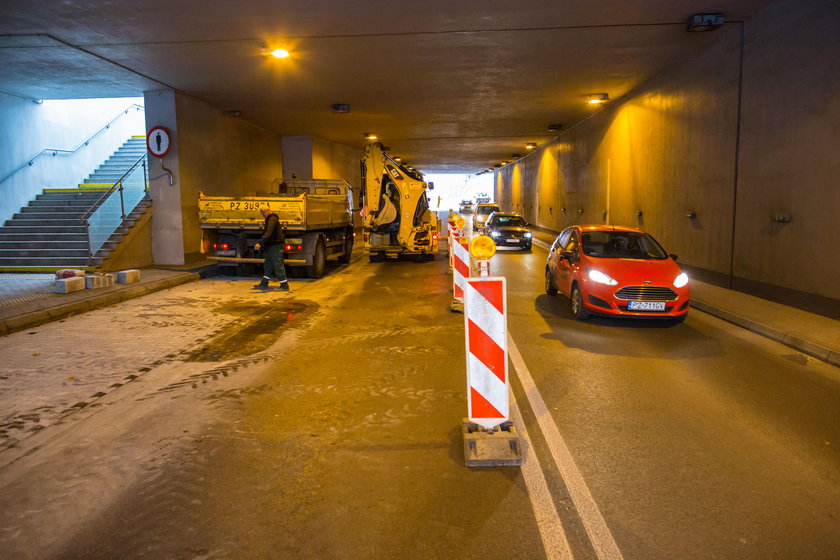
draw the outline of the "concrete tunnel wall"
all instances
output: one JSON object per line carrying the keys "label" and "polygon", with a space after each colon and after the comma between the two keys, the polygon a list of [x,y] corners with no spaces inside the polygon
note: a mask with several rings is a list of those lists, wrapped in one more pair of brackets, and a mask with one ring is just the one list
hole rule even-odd
{"label": "concrete tunnel wall", "polygon": [[[791,0],[784,0],[773,5],[743,26],[743,68],[741,64],[741,23],[732,23],[716,31],[721,37],[708,51],[640,87],[517,162],[495,172],[495,196],[504,208],[521,212],[531,224],[557,231],[574,223],[609,223],[639,227],[657,237],[698,278],[840,317],[840,251],[836,247],[840,226],[836,215],[840,207],[840,159],[835,155],[840,143],[840,68],[840,4],[826,0],[801,5]],[[790,215],[789,224],[771,221],[778,215]]]}

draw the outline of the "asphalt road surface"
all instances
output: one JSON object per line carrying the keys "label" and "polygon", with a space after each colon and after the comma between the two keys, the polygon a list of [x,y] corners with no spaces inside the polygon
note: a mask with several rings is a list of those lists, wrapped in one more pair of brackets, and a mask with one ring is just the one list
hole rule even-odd
{"label": "asphalt road surface", "polygon": [[451,280],[445,261],[368,263],[358,258],[317,281],[292,280],[292,294],[252,291],[253,279],[227,277],[206,279],[0,339],[0,558],[627,558],[840,558],[840,376],[837,369],[694,310],[683,324],[595,319],[583,323],[572,320],[567,299],[543,294],[544,248],[535,244],[533,252],[503,251],[492,260],[492,273],[507,276],[512,390],[526,462],[523,467],[469,468],[464,465],[461,422],[466,413],[463,316],[450,312]]}

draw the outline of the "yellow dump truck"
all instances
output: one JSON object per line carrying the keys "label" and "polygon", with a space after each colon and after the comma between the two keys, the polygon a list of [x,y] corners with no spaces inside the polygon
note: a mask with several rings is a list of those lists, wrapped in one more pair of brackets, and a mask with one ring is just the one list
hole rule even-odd
{"label": "yellow dump truck", "polygon": [[237,266],[243,263],[263,263],[262,256],[253,248],[261,236],[264,224],[259,208],[266,207],[277,214],[286,236],[285,263],[291,272],[304,269],[307,276],[318,278],[324,275],[327,261],[349,262],[353,247],[353,203],[351,186],[343,180],[315,179],[288,179],[280,184],[280,193],[254,197],[228,197],[200,196],[198,203],[200,224],[204,234],[202,247],[209,259],[218,261],[220,265]]}

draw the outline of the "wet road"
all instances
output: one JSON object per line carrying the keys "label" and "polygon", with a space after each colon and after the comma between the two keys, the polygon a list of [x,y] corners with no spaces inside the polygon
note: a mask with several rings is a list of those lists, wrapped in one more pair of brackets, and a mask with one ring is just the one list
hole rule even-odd
{"label": "wet road", "polygon": [[[840,523],[835,512],[840,496],[840,378],[837,369],[696,311],[681,325],[608,321],[574,322],[565,299],[541,293],[545,249],[536,245],[532,253],[503,252],[493,259],[493,271],[508,276],[509,326],[513,353],[512,387],[523,418],[521,427],[548,491],[549,508],[539,501],[539,479],[531,469],[464,467],[460,423],[466,412],[463,317],[449,312],[451,281],[444,261],[369,264],[358,259],[315,282],[293,280],[293,294],[251,292],[252,279],[212,278],[2,338],[0,461],[0,558],[544,558],[710,558],[835,558],[840,556]],[[560,525],[565,546],[547,536]],[[540,398],[548,414],[536,417]],[[571,464],[556,452],[566,448]]]}

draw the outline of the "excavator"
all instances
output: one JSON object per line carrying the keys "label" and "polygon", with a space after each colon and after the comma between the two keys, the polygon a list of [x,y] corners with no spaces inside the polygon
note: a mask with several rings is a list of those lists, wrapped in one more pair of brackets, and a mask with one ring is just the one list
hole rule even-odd
{"label": "excavator", "polygon": [[388,258],[412,255],[419,260],[433,259],[438,250],[439,221],[436,214],[430,210],[426,191],[433,189],[433,184],[424,181],[422,174],[399,163],[389,156],[381,143],[370,143],[361,162],[362,207],[364,246],[371,262],[380,262]]}

